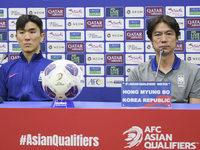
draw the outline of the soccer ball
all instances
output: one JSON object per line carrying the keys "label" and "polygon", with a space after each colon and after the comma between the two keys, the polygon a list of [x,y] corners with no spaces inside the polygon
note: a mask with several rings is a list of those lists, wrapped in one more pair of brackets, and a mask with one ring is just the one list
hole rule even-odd
{"label": "soccer ball", "polygon": [[43,73],[42,80],[42,85],[43,89],[47,95],[51,98],[55,100],[72,100],[79,95],[84,85],[84,81],[83,74],[81,70],[76,64],[71,61],[67,60],[56,60],[48,65],[45,69]]}

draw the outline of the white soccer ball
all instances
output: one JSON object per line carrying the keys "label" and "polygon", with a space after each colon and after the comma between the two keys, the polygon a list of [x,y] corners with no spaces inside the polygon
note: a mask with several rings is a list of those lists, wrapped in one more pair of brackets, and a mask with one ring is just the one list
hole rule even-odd
{"label": "white soccer ball", "polygon": [[67,60],[57,60],[53,62],[46,67],[43,73],[42,80],[42,85],[43,89],[47,95],[51,98],[55,100],[72,100],[79,95],[84,85],[84,79],[83,74],[81,70],[76,64],[71,61]]}

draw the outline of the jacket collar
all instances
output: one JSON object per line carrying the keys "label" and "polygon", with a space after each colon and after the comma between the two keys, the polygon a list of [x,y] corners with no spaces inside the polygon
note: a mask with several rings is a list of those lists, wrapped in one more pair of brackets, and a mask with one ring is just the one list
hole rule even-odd
{"label": "jacket collar", "polygon": [[[174,56],[175,54],[175,60],[172,66],[172,69],[177,69],[180,65],[180,58],[177,57],[175,53]],[[154,59],[152,61],[151,69],[156,71],[157,69],[156,57],[154,57]]]}
{"label": "jacket collar", "polygon": [[[31,59],[31,61],[38,60],[42,58],[43,58],[43,56],[41,52],[37,54],[37,52],[36,54],[35,52]],[[25,57],[23,52],[19,52],[21,53],[19,54],[22,59],[22,60],[27,61],[26,57]]]}

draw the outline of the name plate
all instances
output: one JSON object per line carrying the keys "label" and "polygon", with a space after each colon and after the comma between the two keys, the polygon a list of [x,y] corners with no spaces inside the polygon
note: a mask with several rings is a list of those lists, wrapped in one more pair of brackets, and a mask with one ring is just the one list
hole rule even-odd
{"label": "name plate", "polygon": [[121,104],[122,108],[171,108],[171,82],[122,82],[121,93]]}

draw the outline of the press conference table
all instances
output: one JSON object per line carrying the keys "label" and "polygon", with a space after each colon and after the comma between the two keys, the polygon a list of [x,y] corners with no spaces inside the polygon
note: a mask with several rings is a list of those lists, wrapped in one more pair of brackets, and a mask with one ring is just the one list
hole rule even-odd
{"label": "press conference table", "polygon": [[[127,149],[126,146],[130,146],[130,148],[138,150],[143,149],[200,149],[200,104],[172,104],[172,108],[168,109],[122,109],[120,102],[86,102],[74,101],[75,108],[51,108],[52,102],[4,102],[0,104],[0,112],[1,116],[0,129],[0,149],[13,150],[41,150],[68,149],[72,150],[77,149],[118,150]],[[128,140],[130,140],[137,145],[131,145]],[[136,135],[137,139],[129,137],[135,137],[132,135]]]}
{"label": "press conference table", "polygon": [[[92,108],[99,109],[121,109],[121,103],[119,102],[93,102],[81,101],[83,102],[78,101],[74,101],[75,108],[79,108],[88,109]],[[52,102],[49,101],[47,102],[42,101],[38,102],[26,102],[28,101],[22,102],[22,101],[20,102],[4,102],[0,104],[0,108],[51,108]],[[200,111],[200,104],[196,104],[180,103],[172,103],[172,107],[169,109],[199,109]]]}

